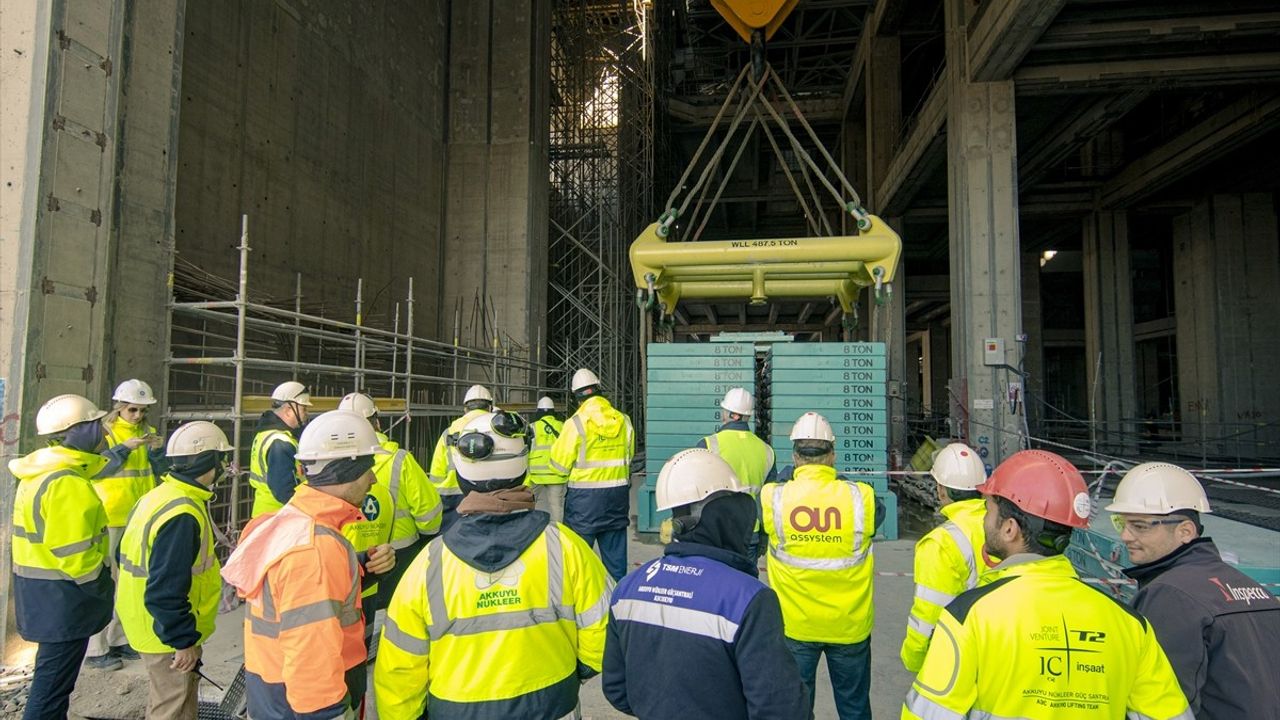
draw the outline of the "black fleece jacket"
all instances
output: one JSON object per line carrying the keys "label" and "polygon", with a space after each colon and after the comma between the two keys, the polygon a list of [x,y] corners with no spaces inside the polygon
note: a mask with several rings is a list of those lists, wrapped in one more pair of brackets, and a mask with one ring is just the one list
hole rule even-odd
{"label": "black fleece jacket", "polygon": [[[144,595],[144,605],[153,618],[153,630],[161,641],[177,650],[194,646],[200,639],[189,598],[192,581],[192,569],[197,559],[200,545],[200,529],[196,519],[185,513],[168,520],[160,527],[148,558],[148,574]],[[192,479],[171,471],[169,476],[196,487],[203,488],[199,483]]]}

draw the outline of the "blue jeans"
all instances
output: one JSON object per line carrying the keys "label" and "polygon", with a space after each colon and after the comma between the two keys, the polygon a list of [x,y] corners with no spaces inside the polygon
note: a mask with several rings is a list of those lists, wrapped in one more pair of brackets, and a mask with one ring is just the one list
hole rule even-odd
{"label": "blue jeans", "polygon": [[860,643],[848,644],[832,644],[798,641],[786,637],[786,644],[794,657],[802,679],[810,692],[811,706],[814,700],[816,672],[820,655],[825,653],[837,711],[840,720],[871,720],[871,708],[869,700],[870,680],[870,638]]}
{"label": "blue jeans", "polygon": [[621,580],[627,574],[627,529],[621,529],[604,531],[593,534],[578,533],[590,548],[598,544],[602,561],[608,572],[616,582]]}
{"label": "blue jeans", "polygon": [[87,649],[89,637],[63,642],[42,642],[38,644],[33,677],[29,692],[28,700],[23,716],[24,720],[66,720],[69,706],[69,698],[75,686]]}

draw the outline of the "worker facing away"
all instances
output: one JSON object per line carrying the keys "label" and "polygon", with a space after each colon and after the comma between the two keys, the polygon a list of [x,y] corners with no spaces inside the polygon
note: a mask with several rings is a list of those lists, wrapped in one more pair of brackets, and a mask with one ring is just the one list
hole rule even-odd
{"label": "worker facing away", "polygon": [[603,671],[603,694],[616,709],[644,720],[681,717],[699,718],[796,720],[811,717],[811,699],[784,639],[782,615],[777,595],[757,579],[756,558],[746,542],[757,520],[756,501],[727,462],[707,449],[689,449],[676,454],[661,468],[656,485],[657,510],[671,510],[673,542],[666,546],[664,556],[627,575],[617,587],[610,608]]}
{"label": "worker facing away", "polygon": [[389,546],[377,546],[361,558],[341,532],[345,525],[364,519],[359,509],[374,482],[374,456],[384,453],[368,421],[357,413],[336,410],[321,415],[302,432],[296,455],[308,479],[280,510],[252,519],[221,575],[247,602],[244,632],[246,687],[249,715],[256,720],[354,718],[365,689],[366,675],[361,577],[365,573],[385,574],[393,567],[394,555]]}
{"label": "worker facing away", "polygon": [[[93,485],[106,510],[109,546],[108,557],[113,577],[119,579],[119,570],[116,564],[117,551],[129,514],[140,499],[156,486],[157,479],[163,475],[164,462],[163,439],[147,421],[148,409],[157,402],[154,393],[145,381],[130,378],[119,384],[113,394],[113,408],[101,421],[108,448],[103,454],[109,461],[95,477]],[[117,615],[113,614],[109,625],[90,639],[85,666],[96,669],[112,670],[121,668],[123,660],[139,658],[138,654],[128,643]]]}
{"label": "worker facing away", "polygon": [[339,402],[338,409],[356,412],[366,418],[373,428],[380,445],[387,453],[375,456],[373,471],[378,485],[386,487],[391,500],[391,507],[366,507],[361,510],[369,520],[370,511],[393,518],[389,542],[395,552],[395,569],[380,580],[381,594],[379,607],[385,607],[398,579],[430,538],[439,532],[442,520],[443,508],[439,494],[412,453],[402,448],[382,431],[380,414],[372,398],[362,393],[350,393]]}
{"label": "worker facing away", "polygon": [[250,483],[254,490],[253,518],[278,510],[291,499],[297,485],[304,481],[298,470],[295,456],[298,448],[298,436],[307,422],[308,412],[312,405],[309,392],[302,383],[289,381],[276,386],[271,395],[272,409],[264,412],[259,420],[250,453]]}
{"label": "worker facing away", "polygon": [[38,644],[33,676],[23,717],[27,720],[60,720],[66,717],[70,699],[91,636],[106,627],[112,616],[114,584],[107,564],[107,515],[90,481],[108,461],[97,453],[106,446],[100,419],[106,414],[82,396],[67,394],[49,399],[36,414],[37,433],[51,444],[8,463],[9,470],[18,481],[14,496],[12,547],[13,593],[17,630],[23,639]]}
{"label": "worker facing away", "polygon": [[915,582],[914,597],[900,654],[904,667],[912,673],[919,672],[939,615],[944,607],[962,593],[978,586],[981,575],[992,565],[984,552],[985,501],[976,488],[987,480],[983,461],[973,449],[962,443],[951,443],[939,449],[929,473],[935,481],[940,513],[946,520],[923,537],[915,546],[913,575]]}
{"label": "worker facing away", "polygon": [[538,720],[577,717],[579,684],[600,671],[611,584],[599,559],[579,537],[535,508],[533,494],[524,486],[531,438],[521,418],[512,413],[488,413],[469,420],[450,447],[463,496],[456,521],[429,544],[407,571],[390,604],[374,671],[379,717],[384,720],[479,718],[515,718]]}
{"label": "worker facing away", "polygon": [[[743,388],[730,388],[720,403],[722,424],[717,432],[700,440],[694,447],[706,448],[717,454],[730,465],[744,487],[756,500],[758,507],[760,490],[764,484],[776,481],[775,454],[770,446],[751,431],[749,421],[754,412],[754,397]],[[753,558],[758,557],[761,542],[760,535],[761,526],[759,520],[752,529],[748,550]]]}
{"label": "worker facing away", "polygon": [[1123,604],[1081,581],[1065,555],[1074,528],[1088,528],[1091,504],[1081,473],[1066,459],[1044,450],[1018,451],[1003,462],[978,489],[986,497],[985,544],[989,554],[1004,559],[983,578],[981,586],[963,593],[940,613],[924,662],[904,703],[902,718],[975,717],[1012,717],[1040,720],[1056,718],[1135,718],[1192,720],[1192,715],[1167,658],[1147,620]]}
{"label": "worker facing away", "polygon": [[884,510],[869,484],[839,480],[835,467],[834,434],[828,421],[818,413],[808,412],[795,421],[790,437],[793,445],[794,476],[789,482],[765,484],[761,492],[762,514],[768,539],[767,565],[770,582],[780,600],[787,642],[813,703],[817,664],[822,654],[826,656],[837,712],[841,720],[870,718],[870,638],[874,617],[872,593],[873,564],[872,539],[884,516]]}
{"label": "worker facing away", "polygon": [[463,404],[464,414],[450,423],[439,437],[432,454],[429,472],[430,481],[434,484],[443,504],[442,530],[448,527],[456,517],[456,508],[462,498],[450,449],[450,438],[458,436],[463,428],[474,419],[492,411],[494,404],[493,394],[482,385],[472,385],[465,394]]}
{"label": "worker facing away", "polygon": [[599,378],[589,369],[578,369],[572,378],[571,387],[579,406],[552,447],[549,463],[553,471],[566,476],[565,523],[590,546],[598,545],[605,566],[615,581],[621,579],[627,572],[627,530],[630,520],[630,465],[635,449],[634,432],[630,417],[614,408],[602,392]]}
{"label": "worker facing away", "polygon": [[209,421],[194,421],[177,428],[169,438],[166,454],[172,464],[160,484],[141,498],[131,515],[120,545],[119,558],[121,568],[116,587],[116,609],[131,646],[143,657],[148,674],[149,690],[146,717],[151,720],[197,719],[197,667],[202,654],[202,645],[214,631],[221,591],[220,566],[216,553],[208,504],[213,496],[213,483],[224,475],[232,448],[222,430]]}
{"label": "worker facing away", "polygon": [[549,462],[552,447],[563,431],[564,421],[556,417],[554,401],[549,397],[545,396],[539,399],[534,416],[530,424],[530,429],[533,434],[533,443],[529,456],[529,470],[527,484],[534,494],[536,509],[547,512],[554,522],[563,522],[567,476],[551,469]]}
{"label": "worker facing away", "polygon": [[[1280,601],[1254,580],[1223,561],[1213,541],[1204,535],[1200,515],[1211,511],[1201,483],[1190,472],[1169,463],[1144,463],[1131,469],[1117,486],[1113,502],[1106,507],[1135,565],[1124,572],[1139,583],[1133,606],[1149,621],[1172,666],[1193,713],[1201,718],[1280,718],[1280,665],[1274,657],[1280,645]],[[1272,668],[1269,678],[1262,669]]]}

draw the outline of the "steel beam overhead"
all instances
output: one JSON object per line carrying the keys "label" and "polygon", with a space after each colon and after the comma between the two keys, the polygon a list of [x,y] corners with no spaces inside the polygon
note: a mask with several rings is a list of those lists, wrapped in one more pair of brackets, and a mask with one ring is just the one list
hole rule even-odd
{"label": "steel beam overhead", "polygon": [[1077,93],[1092,89],[1101,90],[1137,89],[1144,87],[1197,87],[1253,84],[1280,80],[1280,52],[1258,52],[1254,53],[1202,55],[1167,58],[1148,58],[1074,64],[1064,64],[1024,67],[1014,73],[1018,93],[1024,95],[1044,95],[1058,93]]}
{"label": "steel beam overhead", "polygon": [[1066,3],[1066,0],[992,0],[983,4],[978,15],[970,25],[968,33],[968,49],[969,77],[975,81],[997,81],[1009,79]]}

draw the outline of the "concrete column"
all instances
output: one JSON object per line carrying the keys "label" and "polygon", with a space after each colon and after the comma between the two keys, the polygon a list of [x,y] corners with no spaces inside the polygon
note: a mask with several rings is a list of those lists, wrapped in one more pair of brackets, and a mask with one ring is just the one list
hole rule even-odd
{"label": "concrete column", "polygon": [[[905,273],[900,260],[895,276],[898,280],[890,293],[886,294],[884,304],[878,304],[874,297],[874,289],[867,291],[870,306],[870,341],[885,343],[888,357],[888,379],[890,435],[890,449],[904,451],[907,433],[906,422],[906,404],[904,399],[908,361],[906,350],[905,281]],[[901,233],[901,220],[896,218],[887,222]]]}
{"label": "concrete column", "polygon": [[928,341],[926,351],[928,381],[930,385],[930,397],[929,410],[931,414],[937,415],[946,414],[950,405],[948,397],[948,387],[951,374],[950,327],[943,322],[935,322],[930,324],[928,331]]}
{"label": "concrete column", "polygon": [[984,338],[1000,338],[1005,344],[1004,364],[1016,364],[1016,337],[1022,331],[1014,82],[979,83],[968,81],[965,17],[967,9],[963,0],[948,0],[946,5],[948,109],[947,124],[952,330],[952,390],[962,403],[960,419],[967,438],[991,467],[1019,449],[1023,421],[1020,410],[1012,413],[1006,399],[1009,382],[1019,379],[1011,371],[984,364]]}
{"label": "concrete column", "polygon": [[[1280,333],[1276,329],[1273,310],[1280,293],[1280,257],[1275,200],[1271,194],[1258,193],[1239,195],[1217,195],[1200,201],[1192,211],[1174,219],[1174,264],[1178,381],[1183,437],[1188,443],[1208,442],[1208,454],[1240,455],[1245,461],[1253,457],[1276,457],[1274,424],[1280,417],[1280,392],[1276,391],[1275,378],[1280,377]],[[1214,439],[1232,435],[1237,436],[1223,443]],[[1272,430],[1261,427],[1270,422]]]}
{"label": "concrete column", "polygon": [[1085,332],[1089,406],[1098,445],[1116,452],[1136,452],[1137,426],[1133,421],[1137,414],[1137,399],[1135,386],[1131,272],[1127,217],[1124,212],[1095,212],[1085,218],[1083,229],[1083,257],[1085,292]]}
{"label": "concrete column", "polygon": [[444,276],[442,295],[441,332],[451,332],[455,303],[462,305],[463,336],[469,340],[478,328],[468,328],[477,298],[490,308],[490,337],[495,316],[500,339],[528,347],[546,334],[545,321],[547,282],[550,0],[518,0],[503,2],[452,2],[450,24],[449,91]]}
{"label": "concrete column", "polygon": [[881,199],[876,196],[877,189],[894,157],[902,125],[901,98],[901,62],[900,39],[895,36],[871,36],[865,73],[866,123],[866,196],[863,203],[874,212],[878,210]]}
{"label": "concrete column", "polygon": [[1035,398],[1043,398],[1043,343],[1040,278],[1040,254],[1022,252],[1021,257],[1022,325],[1026,340],[1021,345],[1022,370],[1026,373],[1022,395],[1030,425],[1034,434],[1036,421],[1043,416],[1043,407]]}

